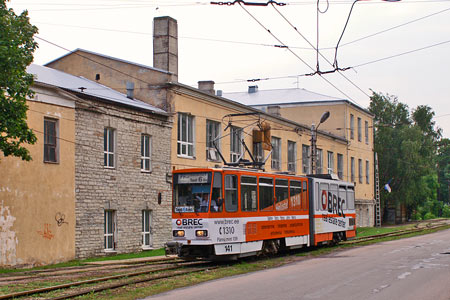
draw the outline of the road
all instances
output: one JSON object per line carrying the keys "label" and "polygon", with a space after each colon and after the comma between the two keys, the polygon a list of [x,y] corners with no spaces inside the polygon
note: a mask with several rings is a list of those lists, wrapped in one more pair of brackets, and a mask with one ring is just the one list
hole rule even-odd
{"label": "road", "polygon": [[212,281],[189,287],[175,290],[145,299],[171,299],[196,300],[209,299],[220,300],[253,299],[258,300],[271,299],[331,299],[335,300],[344,299],[369,299],[378,300],[395,299],[422,300],[426,299],[439,300],[450,300],[450,229],[431,234],[355,248],[343,251],[339,251],[330,255],[301,261],[285,266],[258,272]]}

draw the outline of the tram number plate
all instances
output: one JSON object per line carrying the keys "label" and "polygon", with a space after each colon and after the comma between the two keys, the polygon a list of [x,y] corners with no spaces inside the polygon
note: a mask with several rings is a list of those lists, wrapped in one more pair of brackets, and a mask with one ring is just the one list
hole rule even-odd
{"label": "tram number plate", "polygon": [[217,244],[215,245],[215,249],[216,255],[220,255],[233,254],[240,253],[240,243],[235,243],[233,244]]}

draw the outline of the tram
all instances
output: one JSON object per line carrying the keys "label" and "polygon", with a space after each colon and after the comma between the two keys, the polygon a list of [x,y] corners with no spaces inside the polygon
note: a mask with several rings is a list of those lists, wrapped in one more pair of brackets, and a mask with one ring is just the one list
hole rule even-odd
{"label": "tram", "polygon": [[173,173],[172,240],[166,244],[166,253],[177,253],[181,258],[233,259],[266,253],[276,253],[281,250],[313,246],[345,240],[356,235],[354,195],[354,184],[333,179],[329,176],[299,176],[284,174],[275,174],[251,169],[224,167],[222,168],[203,168],[176,170]]}

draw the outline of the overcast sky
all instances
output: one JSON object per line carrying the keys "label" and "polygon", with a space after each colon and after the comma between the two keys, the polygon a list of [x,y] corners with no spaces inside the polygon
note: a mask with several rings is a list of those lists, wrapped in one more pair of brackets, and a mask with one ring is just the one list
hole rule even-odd
{"label": "overcast sky", "polygon": [[[339,68],[353,67],[346,71],[320,76],[303,76],[316,70],[316,53],[303,37],[316,46],[317,40],[317,0],[277,1],[288,5],[263,7],[232,5],[212,5],[205,1],[173,0],[42,0],[12,0],[7,4],[18,13],[27,8],[32,21],[39,29],[39,48],[35,54],[35,63],[42,65],[77,48],[88,50],[146,65],[152,66],[152,18],[159,16],[170,16],[178,20],[179,38],[179,82],[197,87],[198,80],[215,80],[217,89],[227,92],[246,91],[249,84],[257,84],[260,89],[303,88],[319,93],[347,99],[368,108],[371,90],[397,96],[399,100],[413,109],[419,105],[430,105],[436,114],[435,122],[443,129],[444,137],[450,137],[450,87],[448,71],[450,67],[450,0],[404,0],[400,2],[386,2],[378,0],[359,1],[355,6],[338,51],[337,59]],[[326,60],[320,56],[319,63],[321,72],[331,70],[334,59],[334,49],[341,34],[353,1],[345,0],[320,0],[319,29],[319,48]],[[293,52],[274,45],[288,45]],[[245,81],[251,79],[268,79],[252,83]]]}

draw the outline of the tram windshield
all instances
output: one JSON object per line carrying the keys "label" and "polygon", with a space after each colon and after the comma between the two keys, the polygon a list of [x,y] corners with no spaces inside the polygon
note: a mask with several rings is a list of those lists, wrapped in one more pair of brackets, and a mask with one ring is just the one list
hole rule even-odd
{"label": "tram windshield", "polygon": [[173,183],[173,198],[174,212],[180,213],[197,212],[208,212],[211,188],[211,172],[203,172],[201,173],[182,173],[174,174]]}

